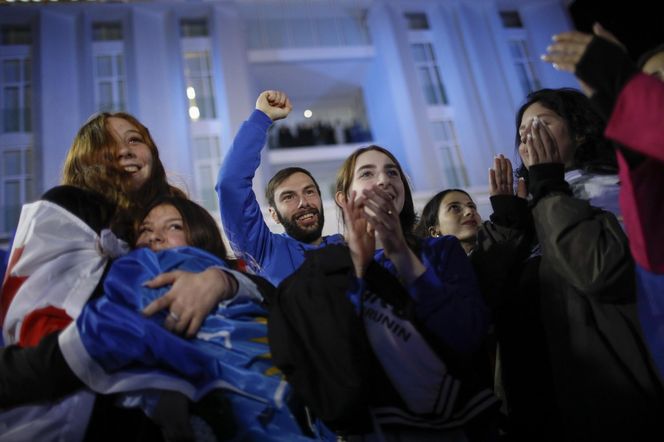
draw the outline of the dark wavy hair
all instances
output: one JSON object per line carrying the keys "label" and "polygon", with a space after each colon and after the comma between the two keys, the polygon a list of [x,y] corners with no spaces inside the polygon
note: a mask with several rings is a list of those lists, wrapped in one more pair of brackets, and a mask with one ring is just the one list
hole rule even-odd
{"label": "dark wavy hair", "polygon": [[[573,142],[577,142],[573,160],[574,167],[594,170],[598,172],[613,173],[617,172],[617,165],[614,146],[603,135],[605,124],[604,120],[593,107],[589,99],[581,92],[572,88],[562,88],[558,89],[543,89],[530,93],[516,114],[516,123],[515,146],[517,154],[521,140],[519,129],[523,115],[529,106],[538,103],[559,115],[566,123],[569,134]],[[522,162],[514,174],[518,177],[528,178],[527,170]]]}
{"label": "dark wavy hair", "polygon": [[413,232],[414,226],[417,220],[410,186],[406,176],[399,162],[393,154],[383,147],[376,145],[372,145],[356,149],[344,162],[337,173],[336,182],[336,192],[341,192],[348,198],[349,192],[354,176],[355,165],[359,156],[368,151],[377,151],[384,154],[394,162],[399,172],[404,188],[404,206],[399,215],[401,225],[404,236],[410,248],[415,251],[418,251],[419,244]]}
{"label": "dark wavy hair", "polygon": [[218,224],[206,209],[189,199],[175,196],[159,196],[146,206],[144,210],[139,213],[134,222],[135,230],[135,238],[138,238],[138,230],[143,221],[155,207],[163,205],[171,205],[178,211],[183,220],[185,237],[188,245],[202,249],[220,258],[230,262],[226,247],[225,247]]}
{"label": "dark wavy hair", "polygon": [[465,190],[454,188],[450,188],[439,192],[432,197],[425,205],[419,220],[414,229],[415,235],[421,238],[426,238],[431,236],[430,232],[430,228],[438,226],[438,213],[441,204],[446,195],[453,192],[457,192],[465,194],[472,201],[473,201],[472,197]]}

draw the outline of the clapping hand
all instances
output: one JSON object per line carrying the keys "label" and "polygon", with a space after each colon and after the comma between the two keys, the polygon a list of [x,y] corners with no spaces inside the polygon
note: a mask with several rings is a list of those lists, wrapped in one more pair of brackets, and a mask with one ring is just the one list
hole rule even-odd
{"label": "clapping hand", "polygon": [[519,179],[517,185],[516,194],[513,185],[513,172],[512,165],[509,159],[505,158],[503,154],[500,154],[495,157],[493,166],[489,171],[489,184],[490,196],[503,195],[515,195],[520,198],[527,198],[527,190],[525,180],[522,178]]}
{"label": "clapping hand", "polygon": [[348,199],[344,194],[337,194],[337,202],[342,209],[345,226],[346,240],[350,249],[356,276],[359,278],[363,277],[369,264],[373,258],[376,242],[374,228],[368,221],[364,213],[364,203],[367,198],[361,197],[357,197],[354,190]]}

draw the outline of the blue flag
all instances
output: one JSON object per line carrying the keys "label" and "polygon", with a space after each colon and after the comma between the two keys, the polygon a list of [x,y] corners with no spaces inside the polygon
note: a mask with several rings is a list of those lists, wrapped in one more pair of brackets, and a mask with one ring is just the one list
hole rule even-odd
{"label": "blue flag", "polygon": [[104,296],[87,303],[74,323],[61,334],[60,343],[63,354],[75,373],[94,391],[105,393],[169,390],[181,392],[193,400],[198,400],[213,389],[222,388],[231,402],[238,432],[237,440],[310,440],[304,436],[286,404],[290,390],[280,371],[273,366],[267,341],[266,311],[254,298],[238,295],[233,300],[222,303],[208,316],[194,339],[183,339],[162,327],[168,310],[146,317],[141,314],[142,309],[154,300],[164,295],[170,287],[155,289],[144,287],[143,283],[162,273],[174,270],[200,272],[212,266],[226,267],[225,262],[196,248],[184,247],[155,253],[147,248],[136,250],[116,260],[112,265],[103,284]]}

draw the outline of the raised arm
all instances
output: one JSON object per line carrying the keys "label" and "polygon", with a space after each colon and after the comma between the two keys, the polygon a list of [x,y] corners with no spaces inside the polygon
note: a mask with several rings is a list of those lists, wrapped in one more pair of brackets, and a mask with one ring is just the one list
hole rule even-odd
{"label": "raised arm", "polygon": [[620,42],[597,23],[593,28],[594,35],[587,34],[575,31],[558,34],[553,37],[554,43],[547,48],[547,54],[542,56],[543,60],[550,62],[558,69],[573,73],[587,87],[586,91],[598,107],[605,113],[609,120],[606,133],[608,137],[645,156],[664,161],[664,130],[660,120],[664,110],[664,82],[652,76],[640,73]]}
{"label": "raised arm", "polygon": [[255,173],[260,164],[261,151],[266,141],[267,130],[273,122],[286,117],[292,108],[290,101],[284,93],[276,91],[264,91],[259,96],[256,103],[256,109],[242,125],[222,163],[216,185],[223,227],[231,244],[237,252],[247,252],[260,263],[270,247],[271,232],[265,222],[255,194],[252,188],[252,184]]}

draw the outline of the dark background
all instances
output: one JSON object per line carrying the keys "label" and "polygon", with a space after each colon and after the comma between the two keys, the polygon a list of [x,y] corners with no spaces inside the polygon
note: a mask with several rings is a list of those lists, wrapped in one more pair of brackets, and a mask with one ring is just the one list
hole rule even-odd
{"label": "dark background", "polygon": [[631,56],[635,61],[644,52],[664,42],[664,13],[661,12],[664,7],[664,1],[660,0],[574,0],[569,7],[570,14],[577,30],[585,32],[592,32],[592,24],[597,21],[616,36],[626,47]]}

